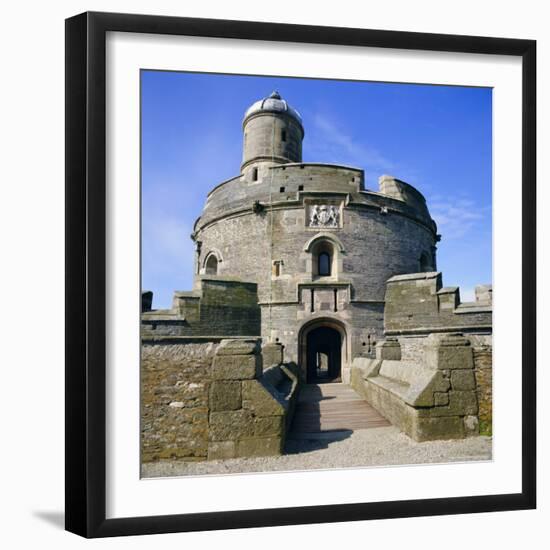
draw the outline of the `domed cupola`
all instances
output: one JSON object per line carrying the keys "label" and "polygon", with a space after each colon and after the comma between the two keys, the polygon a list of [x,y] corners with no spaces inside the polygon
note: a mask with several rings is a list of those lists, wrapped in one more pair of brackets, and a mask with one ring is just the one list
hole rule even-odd
{"label": "domed cupola", "polygon": [[274,91],[267,97],[257,101],[246,111],[243,122],[243,128],[249,118],[254,115],[267,112],[272,113],[283,113],[294,118],[302,125],[302,119],[298,111],[288,104],[286,100],[282,99],[278,91]]}
{"label": "domed cupola", "polygon": [[256,102],[246,111],[243,121],[244,144],[243,149],[243,161],[241,167],[241,171],[250,182],[261,180],[269,166],[286,163],[302,161],[302,142],[304,135],[301,116],[278,92],[274,91],[271,95]]}

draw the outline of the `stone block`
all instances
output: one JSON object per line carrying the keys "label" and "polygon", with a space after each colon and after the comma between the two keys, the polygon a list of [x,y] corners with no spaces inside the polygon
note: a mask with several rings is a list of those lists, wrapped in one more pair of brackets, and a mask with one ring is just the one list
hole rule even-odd
{"label": "stone block", "polygon": [[220,460],[234,458],[236,457],[236,441],[216,441],[214,442],[210,442],[208,446],[208,460]]}
{"label": "stone block", "polygon": [[275,436],[282,437],[284,434],[284,416],[269,416],[267,417],[258,417],[254,419],[254,437],[271,437]]}
{"label": "stone block", "polygon": [[376,358],[379,360],[401,360],[401,347],[399,343],[396,339],[387,339],[377,343],[376,348]]}
{"label": "stone block", "polygon": [[448,393],[449,400],[448,405],[422,408],[417,410],[418,417],[427,417],[459,416],[472,415],[477,415],[478,409],[478,405],[476,393],[475,391],[460,391],[450,390]]}
{"label": "stone block", "polygon": [[262,349],[263,363],[263,368],[265,369],[275,365],[280,365],[283,361],[283,345],[279,343],[269,343],[264,345]]}
{"label": "stone block", "polygon": [[262,371],[261,355],[216,355],[212,363],[211,374],[213,380],[237,380],[254,379],[260,376]]}
{"label": "stone block", "polygon": [[242,401],[241,382],[239,381],[216,380],[212,382],[210,387],[209,404],[210,411],[228,411],[241,409]]}
{"label": "stone block", "polygon": [[256,416],[277,416],[284,415],[286,410],[282,400],[271,386],[267,384],[262,380],[244,380],[242,383],[242,405],[244,409],[253,411]]}
{"label": "stone block", "polygon": [[266,438],[258,438],[241,440],[237,442],[237,457],[251,457],[272,456],[281,455],[283,451],[283,439],[276,437],[270,437]]}
{"label": "stone block", "polygon": [[451,385],[453,390],[473,390],[476,388],[476,384],[473,370],[458,369],[451,372]]}
{"label": "stone block", "polygon": [[416,420],[412,436],[416,441],[424,441],[463,438],[465,435],[463,421],[461,417],[455,416],[449,416],[447,417],[438,417],[434,418],[418,417]]}
{"label": "stone block", "polygon": [[218,412],[211,412],[209,420],[209,437],[210,441],[218,441],[237,440],[242,438],[253,437],[254,433],[254,420],[252,415],[249,411],[241,410],[236,411]]}
{"label": "stone block", "polygon": [[447,406],[449,403],[449,397],[448,393],[444,392],[435,392],[434,395],[434,402],[435,406]]}
{"label": "stone block", "polygon": [[463,422],[464,420],[464,428],[466,436],[474,436],[479,434],[479,424],[478,417],[473,415],[469,415],[464,417]]}
{"label": "stone block", "polygon": [[437,334],[432,334],[426,339],[425,350],[426,363],[429,368],[449,370],[456,369],[473,369],[473,355],[471,346],[469,341],[460,334],[453,333],[441,335]]}
{"label": "stone block", "polygon": [[477,396],[475,391],[457,391],[453,390],[449,392],[450,406],[452,408],[459,411],[461,415],[476,415],[478,411],[478,405]]}
{"label": "stone block", "polygon": [[248,355],[260,353],[259,341],[254,339],[245,340],[239,339],[225,339],[221,341],[216,353],[218,355]]}

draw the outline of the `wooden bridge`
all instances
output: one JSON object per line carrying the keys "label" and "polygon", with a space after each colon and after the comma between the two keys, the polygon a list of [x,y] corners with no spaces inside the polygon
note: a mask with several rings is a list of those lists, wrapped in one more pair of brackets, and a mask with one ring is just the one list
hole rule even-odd
{"label": "wooden bridge", "polygon": [[320,434],[324,432],[347,431],[390,426],[389,422],[383,417],[348,385],[340,383],[324,383],[302,385],[289,437],[295,439],[301,438],[308,434]]}

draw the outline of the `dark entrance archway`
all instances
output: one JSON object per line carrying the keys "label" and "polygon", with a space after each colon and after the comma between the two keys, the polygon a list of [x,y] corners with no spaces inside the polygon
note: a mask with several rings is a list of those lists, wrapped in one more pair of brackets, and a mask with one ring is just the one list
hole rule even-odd
{"label": "dark entrance archway", "polygon": [[339,331],[334,328],[327,326],[320,326],[308,332],[306,336],[306,369],[307,383],[337,382],[341,380],[342,348],[342,339]]}

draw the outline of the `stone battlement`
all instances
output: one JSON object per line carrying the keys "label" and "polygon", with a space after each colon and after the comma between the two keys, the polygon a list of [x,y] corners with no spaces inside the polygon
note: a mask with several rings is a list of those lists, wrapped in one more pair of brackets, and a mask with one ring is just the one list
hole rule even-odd
{"label": "stone battlement", "polygon": [[476,301],[461,303],[459,287],[443,287],[441,272],[428,272],[394,276],[388,280],[386,289],[384,326],[385,334],[391,336],[413,334],[427,334],[435,332],[447,332],[455,330],[488,334],[492,333],[492,285],[481,285],[476,288]]}
{"label": "stone battlement", "polygon": [[276,208],[285,205],[302,206],[304,196],[328,193],[345,197],[346,206],[355,207],[369,207],[379,210],[405,215],[418,220],[432,229],[434,225],[422,194],[412,186],[391,176],[381,176],[379,191],[369,191],[364,188],[364,171],[358,168],[324,163],[287,163],[262,168],[258,174],[258,180],[251,182],[243,176],[234,177],[215,187],[208,195],[202,216],[196,221],[194,231],[199,231],[209,224],[225,217],[249,212],[256,201],[264,205],[272,205]]}
{"label": "stone battlement", "polygon": [[[175,291],[173,299],[172,308],[164,310],[149,310],[145,307],[142,313],[142,337],[151,337],[157,335],[188,336],[215,336],[219,335],[230,336],[258,336],[260,332],[260,308],[258,304],[257,284],[241,281],[233,277],[203,276],[196,279],[194,291]],[[145,292],[145,296],[142,300],[142,305],[149,305],[153,293]]]}

